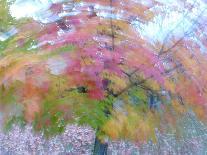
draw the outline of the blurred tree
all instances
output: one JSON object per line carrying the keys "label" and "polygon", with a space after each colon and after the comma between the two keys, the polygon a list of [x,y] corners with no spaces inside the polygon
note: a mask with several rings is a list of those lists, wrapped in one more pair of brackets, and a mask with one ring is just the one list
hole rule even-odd
{"label": "blurred tree", "polygon": [[[149,9],[154,6],[163,4],[153,1],[148,5],[129,0],[103,1],[84,0],[84,6],[76,5],[80,1],[64,2],[65,11],[69,8],[70,12],[62,12],[62,7],[56,7],[55,12],[53,5],[51,10],[55,14],[59,14],[62,18],[57,21],[43,25],[34,21],[29,20],[18,27],[18,34],[5,43],[5,47],[2,51],[3,55],[0,61],[0,102],[7,120],[9,116],[5,114],[17,104],[21,106],[21,111],[13,114],[27,122],[33,123],[35,129],[43,131],[47,137],[62,132],[68,123],[77,123],[83,125],[89,125],[97,131],[94,152],[98,154],[107,154],[107,139],[128,139],[140,143],[150,140],[156,141],[155,128],[162,132],[169,131],[179,133],[179,128],[176,121],[191,108],[201,120],[206,120],[206,102],[207,98],[206,91],[206,54],[202,53],[197,41],[190,34],[205,42],[204,37],[201,37],[200,30],[205,29],[203,25],[205,21],[199,15],[193,23],[193,27],[187,31],[180,37],[169,36],[174,33],[171,31],[163,41],[153,44],[136,31],[133,23],[149,24],[160,11]],[[8,16],[5,10],[3,18],[6,26]]]}

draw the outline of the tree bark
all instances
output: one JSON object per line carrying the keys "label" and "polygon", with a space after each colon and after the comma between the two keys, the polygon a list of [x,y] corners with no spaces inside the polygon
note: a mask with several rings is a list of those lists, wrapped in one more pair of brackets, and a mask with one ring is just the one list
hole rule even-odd
{"label": "tree bark", "polygon": [[107,155],[107,151],[108,145],[107,143],[102,143],[98,138],[97,136],[95,139],[95,141],[93,155]]}

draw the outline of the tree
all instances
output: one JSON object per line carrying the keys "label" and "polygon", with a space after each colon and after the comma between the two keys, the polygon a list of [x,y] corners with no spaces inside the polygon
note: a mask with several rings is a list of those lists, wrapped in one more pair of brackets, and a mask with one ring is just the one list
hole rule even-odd
{"label": "tree", "polygon": [[[164,4],[154,1],[148,5],[132,1],[102,1],[84,0],[84,5],[78,6],[79,1],[63,4],[70,6],[68,11],[76,14],[72,16],[62,11],[62,5],[56,4],[51,6],[51,11],[62,17],[57,21],[44,25],[30,20],[18,26],[19,32],[16,36],[7,41],[0,60],[0,79],[1,91],[0,101],[2,108],[11,110],[17,107],[21,109],[10,118],[5,111],[5,120],[13,121],[21,119],[26,122],[33,123],[35,129],[43,131],[47,137],[62,132],[66,124],[70,123],[87,124],[94,128],[97,132],[95,152],[104,155],[107,147],[106,138],[119,139],[129,139],[140,143],[150,140],[156,141],[155,128],[162,132],[175,130],[179,134],[179,128],[175,122],[191,107],[201,120],[205,120],[206,104],[206,61],[206,55],[201,52],[198,42],[193,39],[191,34],[204,42],[200,29],[206,29],[202,26],[205,22],[200,15],[194,19],[193,28],[189,29],[180,37],[171,36],[173,29],[163,41],[154,44],[136,32],[133,23],[146,24],[155,18],[156,14],[161,14],[151,9],[156,5],[160,6]],[[184,2],[190,5],[189,10],[195,6],[188,2]]]}

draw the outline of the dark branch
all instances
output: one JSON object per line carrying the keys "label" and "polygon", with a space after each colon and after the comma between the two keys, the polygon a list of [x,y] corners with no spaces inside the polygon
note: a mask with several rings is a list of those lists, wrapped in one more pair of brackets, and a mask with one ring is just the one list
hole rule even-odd
{"label": "dark branch", "polygon": [[[111,16],[110,21],[111,32],[112,44],[112,50],[114,50],[114,33],[113,24],[113,20]],[[112,0],[110,0],[111,14],[112,17],[113,12],[112,8],[113,4],[112,5]]]}

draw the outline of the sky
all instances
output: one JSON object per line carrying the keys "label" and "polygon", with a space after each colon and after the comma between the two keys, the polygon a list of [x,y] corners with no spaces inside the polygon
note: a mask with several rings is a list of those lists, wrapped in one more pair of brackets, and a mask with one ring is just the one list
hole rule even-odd
{"label": "sky", "polygon": [[207,5],[201,1],[200,0],[196,0],[196,3],[194,4],[195,0],[188,0],[186,1],[190,4],[195,5],[195,6],[190,12],[187,7],[183,6],[183,2],[182,4],[180,0],[157,0],[160,2],[166,5],[157,5],[150,9],[155,10],[162,10],[162,12],[156,15],[155,16],[152,21],[150,21],[147,23],[141,24],[143,23],[134,23],[134,25],[138,32],[145,38],[151,41],[151,43],[156,43],[158,42],[163,43],[167,40],[171,38],[172,36],[175,38],[180,38],[192,31],[192,29],[196,27],[195,21],[200,20],[201,20],[206,17],[207,11]]}
{"label": "sky", "polygon": [[59,17],[52,14],[49,9],[52,4],[55,3],[61,2],[64,0],[16,0],[10,7],[10,13],[14,18],[18,19],[22,18],[27,17],[33,18],[35,20],[43,22],[41,23],[46,23],[53,22],[59,19]]}

